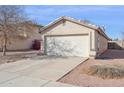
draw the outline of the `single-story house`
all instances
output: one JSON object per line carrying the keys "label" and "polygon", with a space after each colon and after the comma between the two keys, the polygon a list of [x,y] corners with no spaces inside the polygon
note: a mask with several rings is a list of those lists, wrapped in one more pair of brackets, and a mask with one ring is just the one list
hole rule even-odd
{"label": "single-story house", "polygon": [[[43,26],[36,24],[33,23],[29,21],[30,22],[25,22],[20,24],[21,26],[23,23],[23,26],[17,28],[19,29],[15,32],[15,34],[16,32],[15,37],[13,32],[11,37],[10,35],[9,38],[7,42],[7,50],[30,50],[32,47],[33,41],[36,40],[41,40],[41,36],[39,32],[41,30],[39,29],[43,27]],[[3,41],[2,41],[4,37],[3,36],[1,31],[0,36],[0,51],[1,51],[3,46],[2,45]]]}
{"label": "single-story house", "polygon": [[42,28],[40,34],[41,32],[41,36],[43,40],[42,46],[43,45],[44,45],[44,49],[43,49],[45,54],[49,55],[62,56],[71,56],[88,57],[93,57],[93,58],[98,56],[106,50],[107,50],[107,45],[109,38],[105,33],[104,29],[96,25],[92,24],[91,23],[80,20],[79,20],[69,17],[64,16],[57,19],[53,22]]}

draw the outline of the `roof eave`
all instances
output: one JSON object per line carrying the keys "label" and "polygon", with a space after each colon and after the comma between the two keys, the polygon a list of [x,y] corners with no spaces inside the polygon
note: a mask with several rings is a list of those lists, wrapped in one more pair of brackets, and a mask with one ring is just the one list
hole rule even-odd
{"label": "roof eave", "polygon": [[100,27],[96,30],[99,31],[107,40],[111,40],[101,28]]}
{"label": "roof eave", "polygon": [[61,17],[57,19],[53,22],[50,23],[46,26],[42,27],[42,28],[40,32],[40,33],[44,33],[44,29],[45,30],[49,27],[58,22],[62,20],[65,20],[77,23],[78,24],[82,25],[89,28],[94,30],[98,29],[98,27],[94,27],[89,25],[87,25],[83,23],[81,23],[75,20],[70,18],[70,19],[64,16]]}
{"label": "roof eave", "polygon": [[89,25],[91,24],[86,24],[79,22],[81,20],[77,20],[69,17],[63,16],[57,19],[53,22],[49,23],[48,25],[41,28],[42,30],[41,29],[40,33],[46,33],[44,31],[51,26],[58,22],[62,20],[65,20],[73,22],[81,25],[89,28],[100,32],[106,39],[111,40],[99,26],[91,25],[93,24]]}

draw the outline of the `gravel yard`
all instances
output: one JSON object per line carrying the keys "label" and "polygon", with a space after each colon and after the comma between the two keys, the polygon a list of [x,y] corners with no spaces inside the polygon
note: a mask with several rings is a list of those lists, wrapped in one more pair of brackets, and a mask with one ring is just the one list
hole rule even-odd
{"label": "gravel yard", "polygon": [[0,52],[0,64],[13,62],[23,59],[32,58],[33,56],[37,56],[39,52],[40,51],[17,51],[13,52],[7,52],[7,55],[5,56],[1,56],[2,54],[2,52]]}
{"label": "gravel yard", "polygon": [[83,63],[77,67],[72,71],[64,77],[58,81],[65,83],[72,84],[79,86],[88,87],[124,87],[124,78],[120,79],[103,79],[99,77],[88,75],[85,73],[85,70],[90,66],[96,64],[101,64],[106,65],[104,64],[120,65],[124,65],[124,50],[110,50],[106,51],[103,55],[102,54],[100,58],[96,59],[90,59],[87,61]]}

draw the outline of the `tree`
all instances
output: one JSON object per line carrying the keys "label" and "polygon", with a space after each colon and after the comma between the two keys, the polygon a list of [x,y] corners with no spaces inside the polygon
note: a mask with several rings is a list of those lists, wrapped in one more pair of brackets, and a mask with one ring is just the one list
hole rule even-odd
{"label": "tree", "polygon": [[9,39],[12,37],[13,37],[17,36],[18,32],[18,29],[22,27],[20,26],[23,26],[23,24],[19,24],[25,22],[26,18],[25,19],[24,15],[25,17],[24,12],[21,6],[0,6],[0,37],[2,41],[2,53],[3,51],[2,55],[4,56],[6,55],[7,47],[7,43],[9,43]]}

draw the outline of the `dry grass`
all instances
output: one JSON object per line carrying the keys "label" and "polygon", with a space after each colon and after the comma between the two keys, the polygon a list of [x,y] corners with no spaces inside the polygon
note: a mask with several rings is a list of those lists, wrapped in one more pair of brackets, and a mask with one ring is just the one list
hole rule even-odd
{"label": "dry grass", "polygon": [[99,64],[100,65],[92,65],[85,71],[87,74],[100,77],[104,79],[114,79],[117,78],[115,79],[123,78],[124,76],[124,65],[114,65],[110,64],[112,65],[108,64],[103,65]]}

